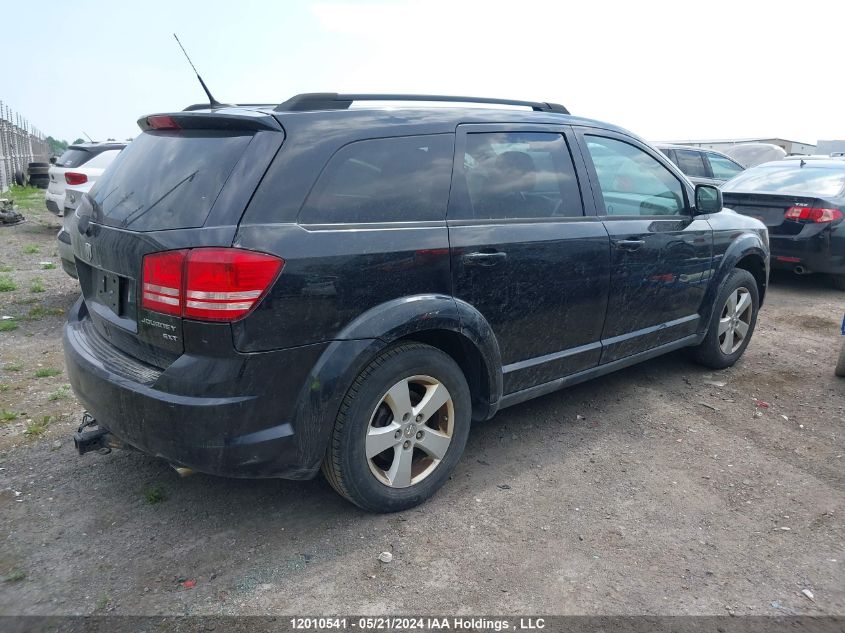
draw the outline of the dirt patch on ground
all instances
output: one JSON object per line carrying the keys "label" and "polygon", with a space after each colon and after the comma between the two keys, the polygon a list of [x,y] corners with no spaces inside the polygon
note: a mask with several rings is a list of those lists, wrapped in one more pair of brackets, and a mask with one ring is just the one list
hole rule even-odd
{"label": "dirt patch on ground", "polygon": [[[366,515],[339,498],[322,479],[309,482],[227,480],[200,475],[181,480],[165,463],[130,451],[77,457],[68,438],[81,411],[72,396],[50,399],[66,382],[64,374],[36,379],[39,367],[62,369],[59,315],[25,320],[31,308],[65,309],[74,301],[76,284],[60,270],[42,270],[38,262],[57,259],[51,249],[57,223],[43,213],[28,224],[0,231],[3,261],[19,288],[0,295],[3,312],[17,317],[18,329],[0,333],[2,365],[0,408],[23,415],[2,425],[0,472],[0,613],[65,614],[371,613],[748,614],[845,614],[845,475],[845,381],[833,377],[845,297],[816,278],[775,277],[746,357],[729,371],[708,372],[676,353],[508,410],[473,429],[464,458],[448,485],[425,506],[392,516]],[[25,434],[26,426],[46,415],[52,418],[40,434]],[[45,293],[28,291],[34,277],[43,279]],[[389,565],[376,559],[383,550],[394,554]],[[23,252],[30,242],[42,249],[37,253]],[[814,603],[800,592],[811,589]]]}

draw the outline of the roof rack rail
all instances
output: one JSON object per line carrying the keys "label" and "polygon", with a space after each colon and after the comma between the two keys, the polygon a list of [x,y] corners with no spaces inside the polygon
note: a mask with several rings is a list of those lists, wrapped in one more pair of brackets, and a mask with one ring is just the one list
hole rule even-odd
{"label": "roof rack rail", "polygon": [[490,104],[529,107],[534,111],[553,112],[565,114],[570,114],[564,106],[555,103],[460,96],[428,95],[422,94],[349,94],[327,93],[305,93],[299,94],[276,106],[275,111],[284,112],[323,110],[347,110],[354,101],[417,101]]}

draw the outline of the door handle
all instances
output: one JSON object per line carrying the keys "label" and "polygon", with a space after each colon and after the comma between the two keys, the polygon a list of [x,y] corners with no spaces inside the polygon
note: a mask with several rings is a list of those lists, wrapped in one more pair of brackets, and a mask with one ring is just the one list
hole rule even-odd
{"label": "door handle", "polygon": [[645,243],[644,240],[615,240],[614,243],[615,247],[622,250],[631,251],[635,251],[642,247]]}
{"label": "door handle", "polygon": [[494,266],[507,259],[507,253],[499,251],[487,252],[481,251],[463,254],[461,258],[462,263],[466,266],[482,266],[487,267]]}

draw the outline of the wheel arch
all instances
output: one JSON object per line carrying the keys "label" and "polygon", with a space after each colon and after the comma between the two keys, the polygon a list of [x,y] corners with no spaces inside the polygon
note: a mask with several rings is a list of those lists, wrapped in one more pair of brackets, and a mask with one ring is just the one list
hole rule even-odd
{"label": "wheel arch", "polygon": [[706,330],[717,307],[715,303],[722,285],[732,270],[739,268],[749,271],[756,280],[760,306],[762,305],[768,283],[769,269],[769,249],[759,234],[749,231],[741,233],[735,237],[722,255],[714,260],[712,283],[709,286],[702,303],[702,333]]}
{"label": "wheel arch", "polygon": [[299,434],[303,436],[309,469],[316,473],[325,452],[330,432],[344,396],[360,372],[387,347],[401,341],[414,341],[428,344],[448,354],[459,366],[467,378],[473,402],[473,419],[486,419],[495,414],[502,396],[502,374],[499,347],[491,328],[482,315],[469,305],[446,295],[420,295],[392,300],[368,310],[349,323],[328,346],[309,373],[298,398],[294,419]]}

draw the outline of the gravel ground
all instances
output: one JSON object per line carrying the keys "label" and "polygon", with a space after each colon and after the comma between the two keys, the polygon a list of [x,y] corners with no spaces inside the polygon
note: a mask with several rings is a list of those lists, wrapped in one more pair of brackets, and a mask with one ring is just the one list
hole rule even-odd
{"label": "gravel ground", "polygon": [[[81,409],[65,388],[65,374],[36,378],[38,369],[63,370],[60,340],[61,315],[75,300],[77,286],[59,269],[43,270],[40,261],[59,263],[52,244],[59,223],[32,198],[28,224],[0,229],[0,265],[18,289],[0,292],[0,312],[15,317],[16,330],[0,332],[0,408],[4,413],[0,435],[0,614],[257,614],[261,613],[640,614],[845,614],[845,381],[833,377],[845,296],[813,278],[775,277],[750,348],[735,368],[711,374],[676,353],[513,408],[474,428],[463,459],[449,484],[421,508],[389,516],[367,515],[340,499],[322,479],[306,482],[229,480],[200,475],[181,480],[165,463],[129,451],[76,457],[70,436]],[[392,563],[381,563],[377,557],[391,551]],[[45,292],[30,291],[38,278]]]}

